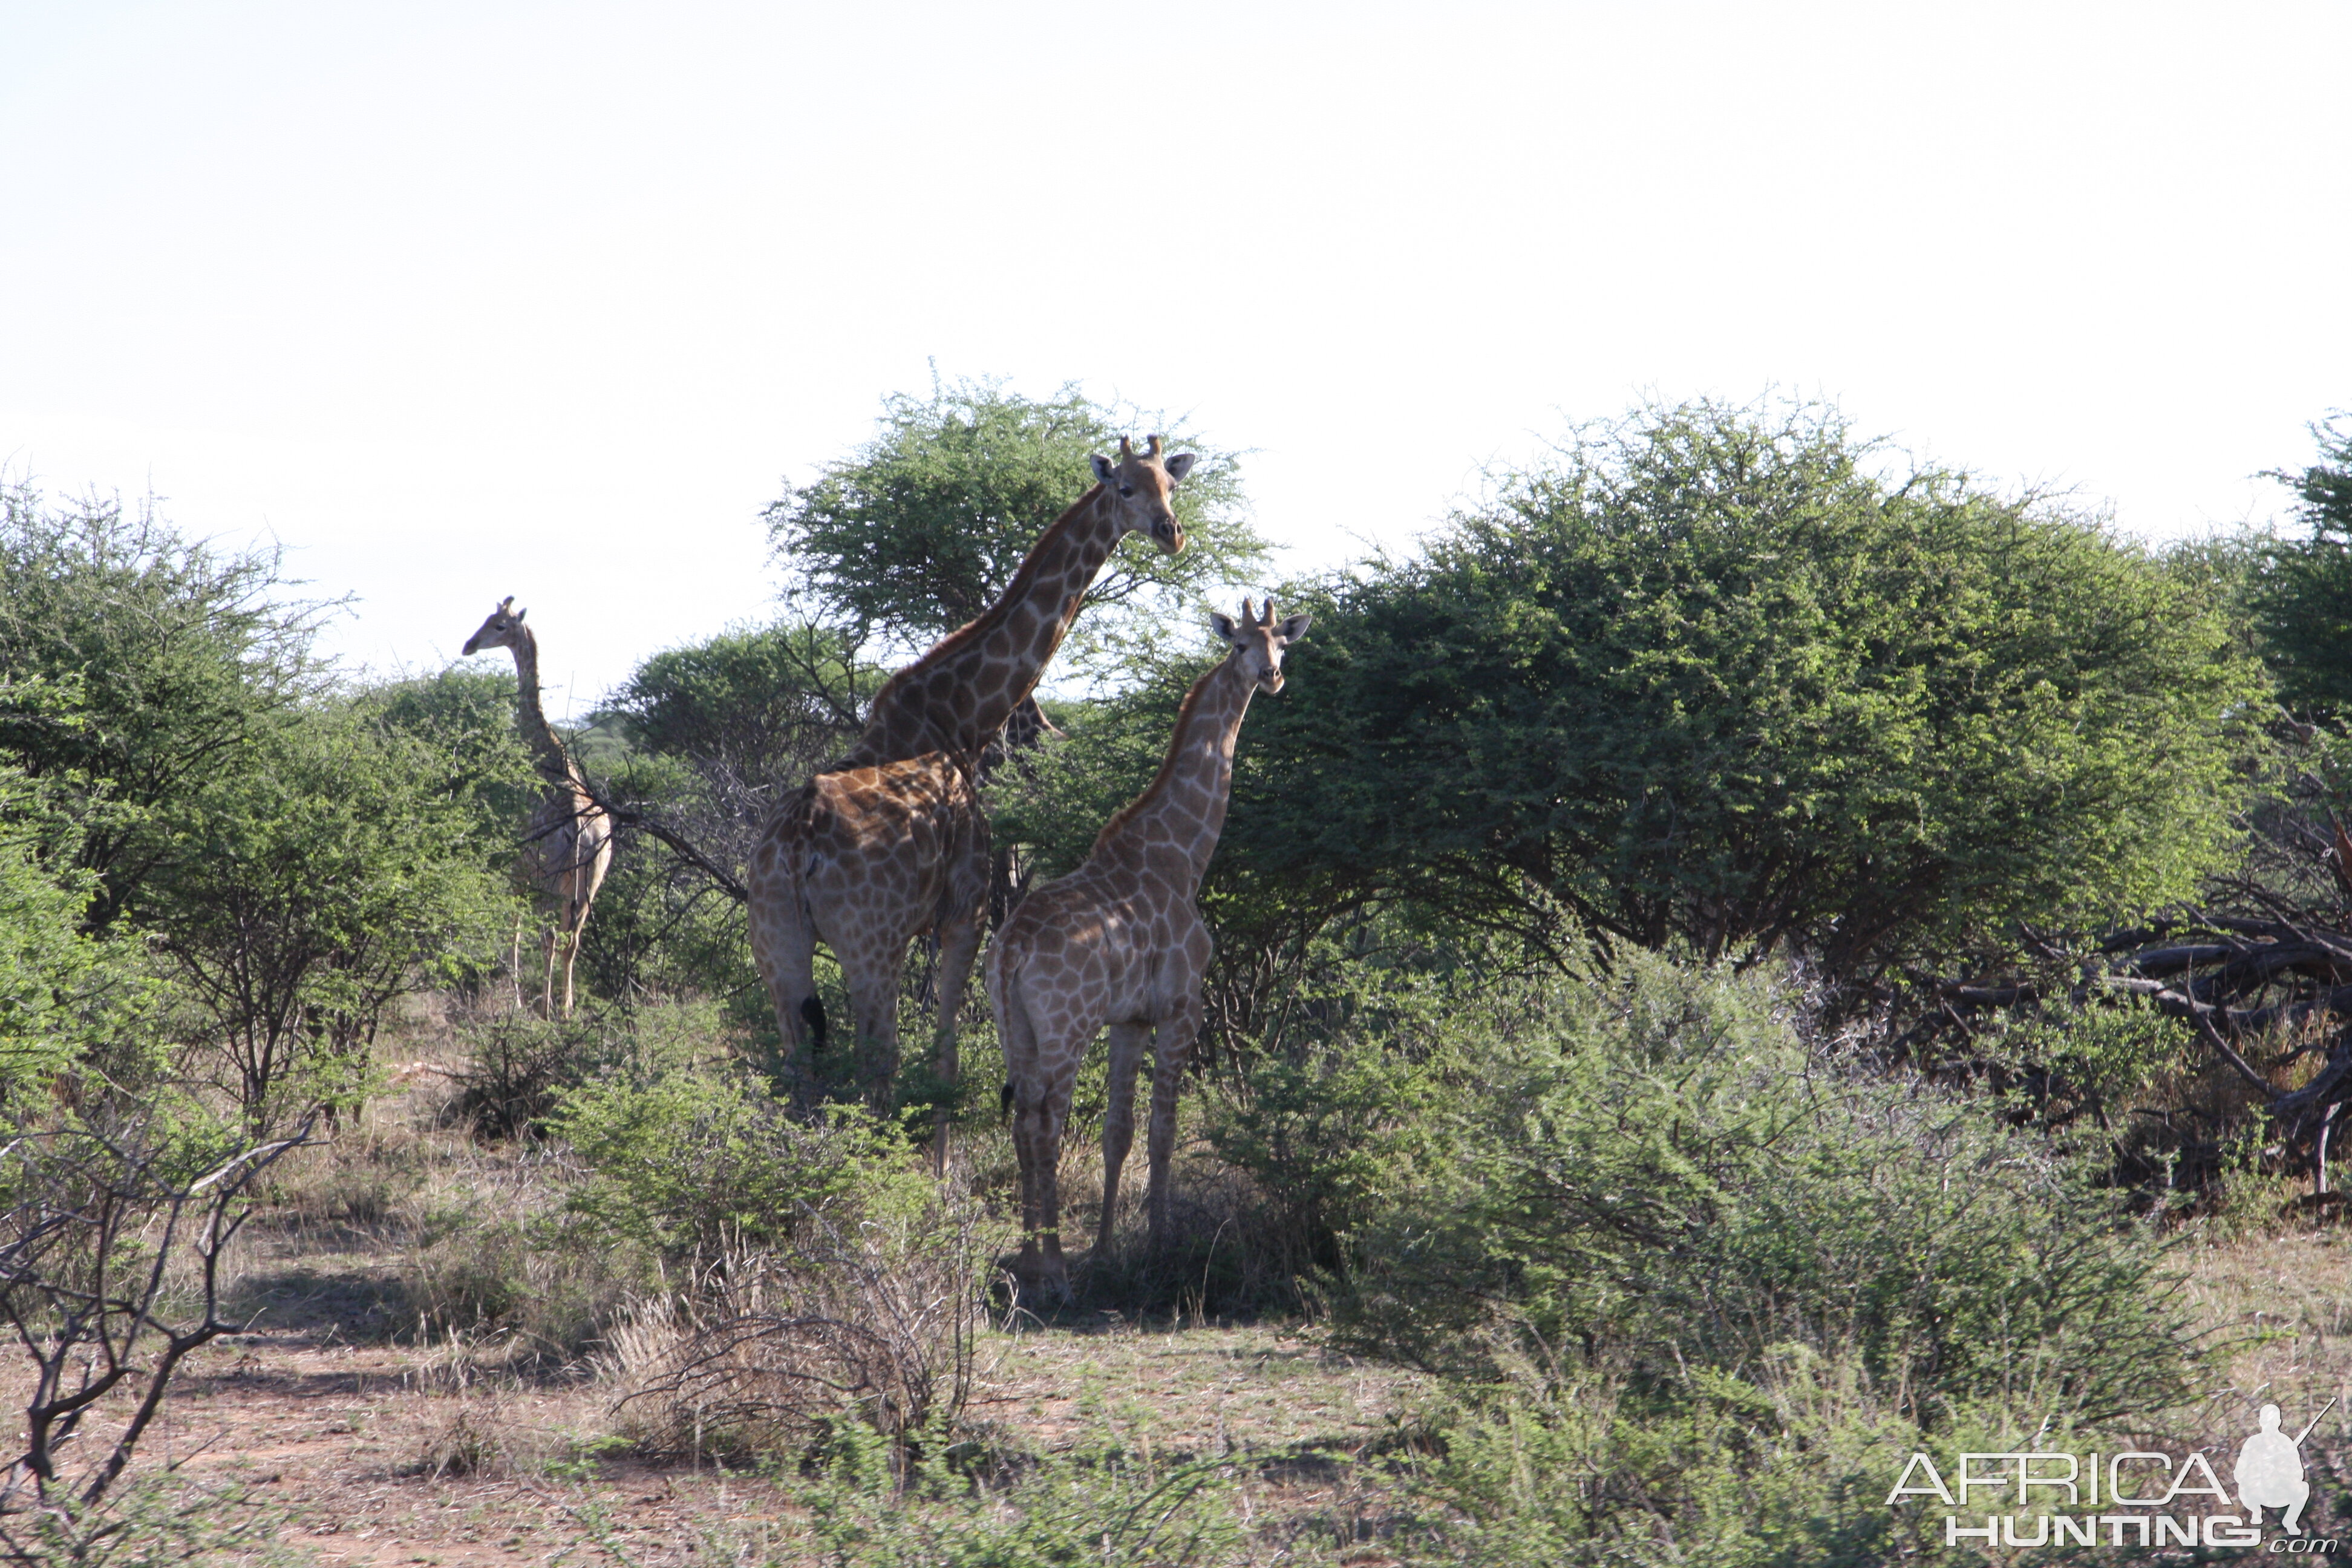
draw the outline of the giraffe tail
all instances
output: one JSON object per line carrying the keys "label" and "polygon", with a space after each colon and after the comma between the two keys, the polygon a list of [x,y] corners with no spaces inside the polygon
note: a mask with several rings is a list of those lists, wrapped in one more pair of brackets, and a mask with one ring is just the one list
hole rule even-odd
{"label": "giraffe tail", "polygon": [[828,1026],[826,1015],[820,997],[813,994],[803,999],[799,1009],[802,1017],[811,1031],[813,1056],[822,1054],[827,1045]]}

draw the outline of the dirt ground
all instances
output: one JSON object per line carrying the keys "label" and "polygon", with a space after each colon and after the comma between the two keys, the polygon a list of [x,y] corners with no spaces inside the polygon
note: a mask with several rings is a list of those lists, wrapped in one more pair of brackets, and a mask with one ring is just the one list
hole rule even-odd
{"label": "dirt ground", "polygon": [[[326,1564],[702,1563],[792,1559],[798,1531],[789,1483],[700,1462],[657,1462],[597,1450],[614,1423],[608,1387],[580,1376],[535,1378],[476,1374],[444,1349],[386,1339],[403,1327],[400,1285],[389,1260],[365,1247],[259,1259],[243,1282],[240,1308],[257,1313],[254,1331],[206,1347],[182,1375],[146,1459],[246,1483],[257,1499],[293,1516],[284,1541]],[[1423,1393],[1412,1378],[1326,1354],[1300,1335],[1277,1327],[1147,1327],[1105,1315],[1098,1321],[988,1335],[981,1347],[984,1387],[975,1412],[1007,1448],[1057,1452],[1110,1443],[1169,1461],[1217,1455],[1252,1463],[1255,1508],[1308,1513],[1359,1503],[1339,1468],[1316,1456],[1358,1450],[1390,1428]]]}
{"label": "dirt ground", "polygon": [[[695,1460],[647,1460],[617,1439],[613,1383],[584,1368],[520,1373],[421,1336],[404,1289],[397,1227],[302,1224],[248,1231],[233,1309],[253,1329],[200,1351],[182,1375],[139,1468],[179,1465],[196,1477],[236,1479],[288,1521],[283,1544],[323,1564],[765,1564],[811,1560],[799,1481]],[[1391,1507],[1381,1462],[1351,1467],[1333,1458],[1384,1450],[1434,1392],[1412,1376],[1328,1353],[1295,1326],[1145,1322],[1103,1315],[984,1335],[975,1416],[999,1451],[1048,1454],[1117,1448],[1168,1463],[1205,1457],[1234,1460],[1254,1527],[1278,1543],[1281,1521],[1349,1523],[1315,1547],[1260,1554],[1368,1568],[1392,1561],[1374,1540],[1340,1541]],[[2352,1404],[2352,1226],[2212,1242],[2186,1237],[2175,1254],[2185,1300],[2224,1369],[2204,1405],[2171,1426],[2221,1458],[2235,1452],[2261,1403],[2278,1403],[2295,1426],[2337,1398],[2304,1448],[2315,1479],[2332,1478],[2310,1512],[2315,1532],[2351,1535]]]}

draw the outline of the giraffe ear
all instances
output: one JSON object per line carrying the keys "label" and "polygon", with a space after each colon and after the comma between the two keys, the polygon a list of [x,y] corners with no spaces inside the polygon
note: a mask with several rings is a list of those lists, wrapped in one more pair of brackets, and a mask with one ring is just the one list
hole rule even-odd
{"label": "giraffe ear", "polygon": [[1115,468],[1111,460],[1099,454],[1092,454],[1089,460],[1096,478],[1098,482],[1108,482],[1110,479]]}
{"label": "giraffe ear", "polygon": [[1286,644],[1295,643],[1304,637],[1311,622],[1311,617],[1306,614],[1297,614],[1286,617],[1280,624],[1276,635]]}
{"label": "giraffe ear", "polygon": [[520,623],[524,620],[528,614],[527,609],[514,611],[512,617],[515,622]]}
{"label": "giraffe ear", "polygon": [[1236,637],[1236,625],[1232,617],[1221,612],[1212,614],[1212,627],[1220,639],[1232,643]]}
{"label": "giraffe ear", "polygon": [[1188,452],[1176,454],[1166,458],[1164,466],[1172,482],[1181,482],[1190,473],[1197,459],[1197,454]]}

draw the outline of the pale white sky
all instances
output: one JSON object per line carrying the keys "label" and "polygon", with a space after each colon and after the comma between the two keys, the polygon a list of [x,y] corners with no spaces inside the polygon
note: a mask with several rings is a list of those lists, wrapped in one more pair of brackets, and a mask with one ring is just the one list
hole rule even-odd
{"label": "pale white sky", "polygon": [[557,704],[584,707],[646,654],[764,613],[775,586],[756,514],[782,486],[868,436],[882,394],[927,386],[927,363],[1042,393],[1064,381],[1184,412],[1224,444],[1258,448],[1246,472],[1262,529],[1309,565],[1424,529],[1490,460],[1526,456],[1567,418],[1614,414],[1643,395],[1752,397],[1769,384],[1836,397],[1863,427],[2000,479],[2071,485],[2144,534],[2168,536],[2276,510],[2255,471],[2307,458],[2306,421],[2352,402],[2350,4],[1899,5],[1194,5],[1125,14],[1073,5],[0,4],[0,463],[53,490],[154,489],[182,526],[234,542],[275,535],[318,589],[362,595],[333,646],[377,667],[437,665],[506,593],[530,606]]}

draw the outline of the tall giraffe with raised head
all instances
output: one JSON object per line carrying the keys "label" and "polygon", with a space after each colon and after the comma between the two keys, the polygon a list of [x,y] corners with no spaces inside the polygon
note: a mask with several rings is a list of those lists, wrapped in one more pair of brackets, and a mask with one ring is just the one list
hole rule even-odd
{"label": "tall giraffe with raised head", "polygon": [[559,953],[562,965],[561,1011],[568,1016],[574,1005],[574,973],[581,933],[614,854],[612,820],[594,805],[580,771],[545,716],[541,702],[536,637],[509,595],[464,644],[465,656],[499,646],[511,649],[518,678],[517,724],[544,789],[527,823],[515,874],[547,916],[541,1011],[551,1016],[557,1010],[555,978]]}
{"label": "tall giraffe with raised head", "polygon": [[751,943],[790,1054],[797,1064],[827,1043],[826,1021],[813,982],[813,957],[819,941],[832,948],[848,988],[862,1087],[869,1100],[881,1101],[898,1068],[898,980],[908,942],[929,931],[939,938],[937,1054],[940,1079],[956,1081],[956,1017],[982,934],[989,875],[989,827],[975,788],[983,749],[1031,695],[1097,574],[1127,533],[1142,533],[1168,555],[1184,548],[1171,496],[1194,462],[1193,453],[1164,455],[1157,435],[1140,455],[1122,437],[1118,459],[1091,457],[1096,484],[1045,531],[994,605],[889,679],[872,701],[865,729],[845,755],[781,805],[766,825],[746,872]]}
{"label": "tall giraffe with raised head", "polygon": [[1193,901],[1226,819],[1236,738],[1253,694],[1281,691],[1283,651],[1308,629],[1304,614],[1276,622],[1271,599],[1257,616],[1244,599],[1241,622],[1218,614],[1212,623],[1228,655],[1194,684],[1180,710],[1164,762],[1150,788],[1111,818],[1077,869],[1032,890],[1005,921],[989,955],[986,978],[1003,1048],[1020,1177],[1024,1238],[1016,1272],[1025,1279],[1066,1291],[1066,1273],[1059,1236],[1058,1157],[1080,1059],[1097,1033],[1109,1029],[1108,1102],[1104,1125],[1105,1186],[1097,1248],[1110,1239],[1121,1168],[1133,1139],[1135,1079],[1147,1045],[1154,1053],[1146,1203],[1155,1247],[1166,1239],[1178,1087],[1202,1018],[1201,991],[1213,944]]}

